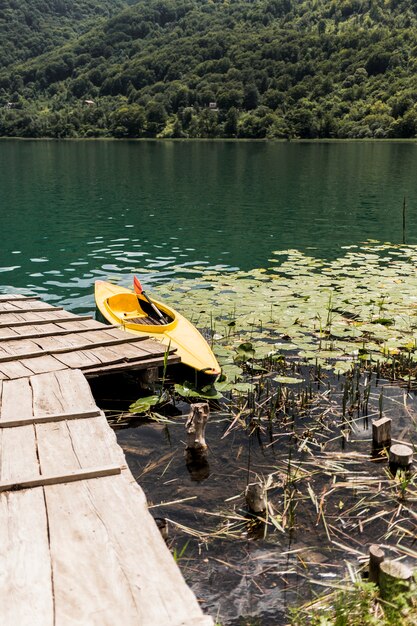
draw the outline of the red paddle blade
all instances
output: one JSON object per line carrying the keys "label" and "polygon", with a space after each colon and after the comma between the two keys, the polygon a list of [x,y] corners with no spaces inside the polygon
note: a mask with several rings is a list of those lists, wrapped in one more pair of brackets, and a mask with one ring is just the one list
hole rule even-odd
{"label": "red paddle blade", "polygon": [[141,284],[137,276],[134,276],[133,283],[135,293],[140,294],[143,292],[143,289]]}

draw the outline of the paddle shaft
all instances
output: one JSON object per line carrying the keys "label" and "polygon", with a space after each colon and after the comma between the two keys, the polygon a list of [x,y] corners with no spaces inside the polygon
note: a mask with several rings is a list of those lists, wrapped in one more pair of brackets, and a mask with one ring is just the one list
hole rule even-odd
{"label": "paddle shaft", "polygon": [[153,303],[144,291],[142,289],[142,294],[147,301],[158,316],[165,324],[166,322],[166,320],[164,316],[159,310]]}

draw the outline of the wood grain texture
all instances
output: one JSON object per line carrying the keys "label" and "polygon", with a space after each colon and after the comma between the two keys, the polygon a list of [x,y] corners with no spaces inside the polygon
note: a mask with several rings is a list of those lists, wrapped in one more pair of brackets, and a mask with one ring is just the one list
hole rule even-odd
{"label": "wood grain texture", "polygon": [[[0,592],[1,622],[2,626],[53,626],[53,602],[50,555],[48,537],[48,528],[44,496],[42,487],[22,492],[0,493]],[[17,480],[29,472],[34,476],[39,476],[40,469],[36,452],[36,439],[33,426],[0,430],[0,480]],[[14,416],[16,410],[29,414],[32,413],[32,392],[28,379],[4,381],[1,390],[0,420],[7,420]]]}
{"label": "wood grain texture", "polygon": [[87,469],[78,469],[63,473],[43,474],[35,478],[32,476],[21,477],[18,481],[6,480],[0,481],[0,492],[10,491],[14,491],[60,484],[66,483],[70,483],[78,481],[116,475],[121,474],[121,466],[107,465],[106,466],[94,467]]}

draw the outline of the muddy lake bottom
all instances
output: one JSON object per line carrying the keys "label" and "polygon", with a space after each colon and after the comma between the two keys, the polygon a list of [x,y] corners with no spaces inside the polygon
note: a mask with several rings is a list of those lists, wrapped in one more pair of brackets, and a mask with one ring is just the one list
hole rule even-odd
{"label": "muddy lake bottom", "polygon": [[[167,542],[185,577],[207,613],[224,626],[272,626],[290,623],[292,611],[313,601],[366,563],[368,548],[373,543],[384,545],[389,556],[403,559],[414,568],[416,564],[416,524],[413,509],[417,500],[416,480],[392,478],[385,454],[372,456],[372,420],[383,415],[392,419],[392,440],[416,444],[417,393],[398,384],[363,374],[358,381],[359,396],[346,403],[344,376],[310,382],[308,388],[309,400],[302,410],[296,410],[296,401],[271,419],[262,416],[262,406],[256,419],[244,408],[246,402],[228,394],[213,407],[206,430],[208,452],[205,463],[195,466],[185,454],[185,423],[191,406],[180,399],[164,409],[170,423],[160,423],[144,419],[117,422],[117,418],[137,396],[120,402],[102,396],[97,402],[107,411],[134,477],[145,491],[153,517],[167,519],[169,532]],[[246,484],[259,480],[267,484],[268,512],[260,518],[248,515],[244,495]],[[366,416],[359,400],[361,388],[369,388],[369,381],[371,385]],[[308,392],[301,384],[293,398]]]}

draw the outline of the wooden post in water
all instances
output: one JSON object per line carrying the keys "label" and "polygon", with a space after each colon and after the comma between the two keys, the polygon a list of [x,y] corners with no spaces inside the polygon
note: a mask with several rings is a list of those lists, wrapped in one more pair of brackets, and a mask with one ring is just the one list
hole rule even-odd
{"label": "wooden post in water", "polygon": [[210,473],[210,469],[207,457],[207,445],[205,439],[205,429],[209,415],[209,407],[208,403],[194,403],[191,408],[191,412],[186,423],[187,438],[186,451],[186,464],[192,480],[199,481],[203,480],[208,477]]}
{"label": "wooden post in water", "polygon": [[389,463],[391,472],[395,474],[398,469],[408,471],[410,470],[413,459],[413,450],[410,446],[403,444],[395,444],[390,447],[389,456]]}
{"label": "wooden post in water", "polygon": [[381,562],[379,577],[381,598],[388,601],[401,593],[406,592],[409,588],[413,573],[409,567],[400,562],[389,560]]}
{"label": "wooden post in water", "polygon": [[187,449],[205,450],[207,447],[205,440],[205,429],[209,414],[209,407],[208,403],[194,403],[191,408],[191,412],[186,422],[187,440]]}
{"label": "wooden post in water", "polygon": [[404,195],[403,204],[403,239],[402,243],[405,244],[406,242],[406,198]]}
{"label": "wooden post in water", "polygon": [[374,544],[369,547],[369,582],[379,585],[380,569],[381,564],[385,558],[385,553],[378,545]]}
{"label": "wooden post in water", "polygon": [[379,419],[372,422],[373,444],[373,448],[377,450],[381,450],[382,448],[390,446],[391,442],[391,424],[392,420],[389,418],[383,417]]}

